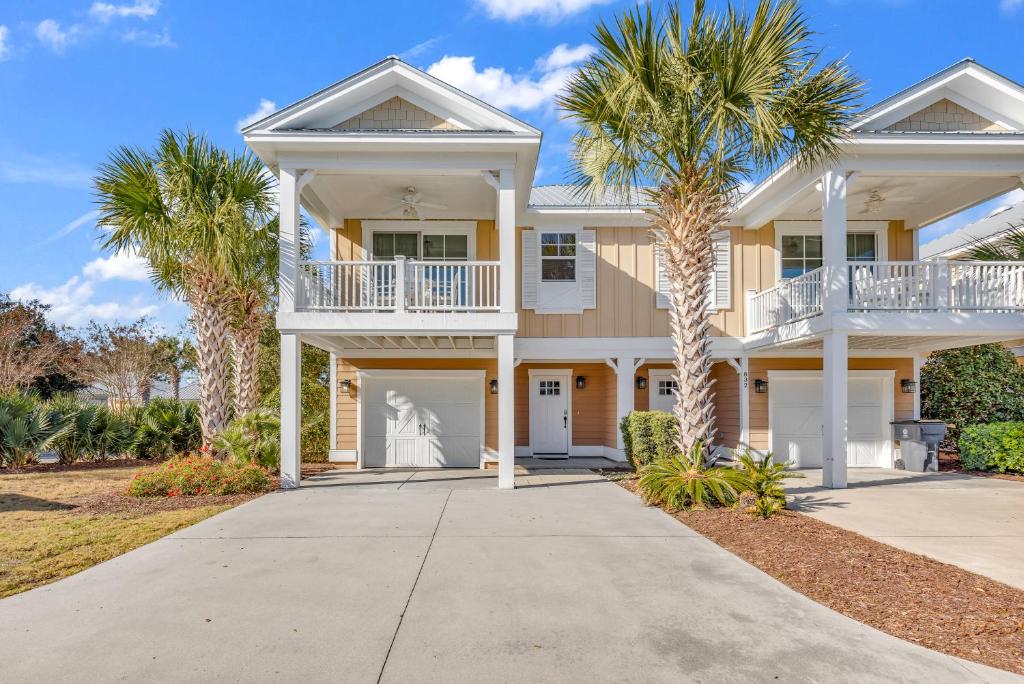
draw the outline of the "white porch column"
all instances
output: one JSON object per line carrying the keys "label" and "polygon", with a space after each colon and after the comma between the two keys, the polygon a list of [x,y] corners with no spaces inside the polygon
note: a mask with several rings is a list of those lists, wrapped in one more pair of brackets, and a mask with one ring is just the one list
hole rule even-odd
{"label": "white porch column", "polygon": [[498,370],[498,487],[502,489],[513,489],[515,485],[514,477],[515,425],[515,394],[513,346],[514,336],[510,334],[497,335]]}
{"label": "white porch column", "polygon": [[294,312],[296,308],[296,279],[300,254],[299,245],[299,173],[298,169],[280,168],[280,195],[279,258],[279,312]]}
{"label": "white porch column", "polygon": [[847,178],[843,169],[834,169],[826,172],[822,178],[822,221],[823,281],[822,288],[823,307],[826,325],[830,325],[834,313],[846,312],[848,306],[848,288],[849,276],[847,264]]}
{"label": "white porch column", "polygon": [[330,389],[329,398],[329,427],[330,431],[329,438],[329,451],[333,451],[337,449],[337,355],[333,352],[329,352],[329,385]]}
{"label": "white porch column", "polygon": [[301,409],[300,389],[301,375],[301,341],[299,335],[291,333],[281,333],[281,448],[280,471],[281,487],[285,489],[298,488],[300,481],[300,469],[301,451],[300,447]]}
{"label": "white porch column", "polygon": [[847,488],[847,424],[848,402],[848,336],[845,330],[834,331],[824,335],[823,382],[823,434],[822,438],[823,456],[822,484],[826,487],[835,488]]}
{"label": "white porch column", "polygon": [[921,368],[924,360],[924,356],[920,354],[915,354],[913,358],[913,373],[912,378],[915,383],[916,388],[913,397],[913,419],[921,419]]}
{"label": "white porch column", "polygon": [[744,356],[737,359],[727,359],[728,363],[737,371],[739,388],[739,414],[740,430],[738,447],[749,448],[750,416],[749,379],[749,358]]}
{"label": "white porch column", "polygon": [[501,313],[516,313],[517,280],[516,267],[516,240],[515,178],[513,169],[503,169],[498,172],[497,209],[496,225],[499,239],[499,256],[501,264],[499,276],[500,308]]}
{"label": "white porch column", "polygon": [[638,360],[632,357],[619,356],[615,367],[616,377],[616,448],[618,452],[617,460],[625,460],[625,446],[623,436],[619,426],[621,422],[634,408],[634,379]]}

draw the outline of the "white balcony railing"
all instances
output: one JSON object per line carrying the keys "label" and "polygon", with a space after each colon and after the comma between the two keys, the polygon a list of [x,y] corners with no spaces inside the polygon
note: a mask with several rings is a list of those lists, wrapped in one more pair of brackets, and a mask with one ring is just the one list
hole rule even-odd
{"label": "white balcony railing", "polygon": [[749,333],[755,333],[813,316],[819,314],[822,309],[822,269],[818,268],[794,278],[782,281],[774,287],[751,296],[748,303]]}
{"label": "white balcony railing", "polygon": [[[1024,262],[977,262],[936,260],[932,261],[847,262],[849,278],[847,310],[854,312],[1003,312],[1024,311]],[[753,334],[819,314],[822,310],[822,269],[816,269],[798,277],[781,282],[773,288],[751,295],[748,301],[748,333]]]}
{"label": "white balcony railing", "polygon": [[400,259],[393,261],[300,261],[296,297],[296,309],[301,311],[390,312],[406,311],[431,312],[464,311],[468,312],[495,311],[500,310],[498,262],[466,261],[455,262],[435,261],[410,261]]}

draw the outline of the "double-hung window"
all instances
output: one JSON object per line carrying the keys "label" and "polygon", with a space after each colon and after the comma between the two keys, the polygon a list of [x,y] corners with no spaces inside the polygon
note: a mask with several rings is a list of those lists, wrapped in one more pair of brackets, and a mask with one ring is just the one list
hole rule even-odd
{"label": "double-hung window", "polygon": [[[793,278],[821,267],[823,265],[821,236],[816,234],[790,234],[781,236],[781,274],[783,279]],[[878,260],[877,233],[858,232],[847,234],[847,261],[872,262]]]}
{"label": "double-hung window", "polygon": [[576,233],[544,232],[540,236],[541,281],[546,282],[570,282],[576,280],[577,252]]}

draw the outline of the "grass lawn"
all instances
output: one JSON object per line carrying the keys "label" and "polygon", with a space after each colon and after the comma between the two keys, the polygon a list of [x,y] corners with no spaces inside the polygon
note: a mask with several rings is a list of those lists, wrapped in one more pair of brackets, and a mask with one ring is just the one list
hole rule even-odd
{"label": "grass lawn", "polygon": [[124,494],[129,480],[144,467],[129,466],[110,468],[0,474],[0,599],[73,574],[188,526],[254,497],[248,495],[225,497],[197,497],[150,500],[138,500]]}

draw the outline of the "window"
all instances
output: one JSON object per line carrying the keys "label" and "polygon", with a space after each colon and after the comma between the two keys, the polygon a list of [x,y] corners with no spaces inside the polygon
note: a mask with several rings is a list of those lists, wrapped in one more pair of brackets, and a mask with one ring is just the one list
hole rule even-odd
{"label": "window", "polygon": [[560,381],[549,381],[541,380],[539,383],[539,392],[540,396],[555,396],[560,395]]}
{"label": "window", "polygon": [[657,392],[659,396],[673,396],[678,393],[678,382],[674,380],[659,380],[657,384]]}
{"label": "window", "polygon": [[876,235],[873,233],[849,233],[847,236],[847,259],[850,261],[873,261],[877,260],[876,249]]}
{"label": "window", "polygon": [[468,260],[468,236],[457,234],[441,234],[437,235],[423,234],[423,260],[438,260],[461,261]]}
{"label": "window", "polygon": [[541,233],[540,237],[541,243],[541,279],[548,282],[569,281],[576,281],[576,233]]}
{"label": "window", "polygon": [[782,278],[787,279],[799,276],[822,266],[822,241],[820,235],[783,235],[781,239],[782,255]]}
{"label": "window", "polygon": [[411,259],[415,259],[419,256],[418,244],[420,236],[416,233],[373,232],[373,258],[379,260],[392,260],[396,256],[404,256]]}

